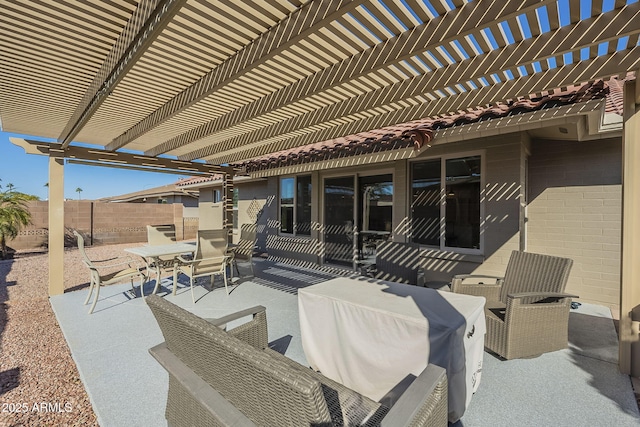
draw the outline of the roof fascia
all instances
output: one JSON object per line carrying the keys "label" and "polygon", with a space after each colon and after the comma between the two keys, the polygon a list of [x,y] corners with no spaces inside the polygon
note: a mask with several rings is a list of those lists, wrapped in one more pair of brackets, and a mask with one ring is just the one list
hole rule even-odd
{"label": "roof fascia", "polygon": [[[475,123],[437,130],[434,134],[431,146],[451,143],[516,132],[522,132],[533,129],[571,123],[575,123],[577,118],[587,115],[593,112],[599,112],[606,100],[600,99],[586,102],[542,110]],[[427,145],[420,149],[408,148],[334,159],[322,161],[291,165],[277,168],[271,168],[251,173],[252,177],[266,177],[290,174],[300,174],[319,170],[370,165],[375,163],[389,162],[417,157],[430,148]]]}

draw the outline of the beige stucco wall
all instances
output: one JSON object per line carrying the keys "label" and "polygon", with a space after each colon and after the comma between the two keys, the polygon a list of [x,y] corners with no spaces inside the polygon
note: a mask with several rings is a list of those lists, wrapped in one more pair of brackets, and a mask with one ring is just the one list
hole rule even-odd
{"label": "beige stucco wall", "polygon": [[566,291],[579,295],[581,300],[616,307],[619,303],[620,279],[621,208],[621,139],[609,140],[582,142],[538,141],[532,142],[532,154],[529,160],[529,180],[527,236],[527,250],[572,258],[574,263]]}

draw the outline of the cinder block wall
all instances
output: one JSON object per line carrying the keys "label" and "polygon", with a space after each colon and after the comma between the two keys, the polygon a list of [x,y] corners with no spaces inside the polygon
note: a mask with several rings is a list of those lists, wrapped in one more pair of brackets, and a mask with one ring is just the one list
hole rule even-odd
{"label": "cinder block wall", "polygon": [[579,295],[581,300],[611,306],[616,312],[619,303],[620,277],[621,211],[621,139],[585,142],[537,141],[532,142],[532,154],[529,160],[529,179],[527,241],[527,250],[572,258],[574,263],[566,291]]}
{"label": "cinder block wall", "polygon": [[[197,218],[183,218],[183,206],[178,204],[116,203],[104,203],[85,200],[65,201],[65,245],[71,247],[77,244],[72,230],[78,230],[86,236],[88,244],[93,245],[143,242],[147,240],[146,225],[153,224],[176,224],[176,236],[179,240],[194,238],[197,227]],[[37,250],[48,247],[48,201],[34,201],[27,204],[32,217],[32,224],[20,232],[17,238],[8,242],[9,247],[18,250]]]}

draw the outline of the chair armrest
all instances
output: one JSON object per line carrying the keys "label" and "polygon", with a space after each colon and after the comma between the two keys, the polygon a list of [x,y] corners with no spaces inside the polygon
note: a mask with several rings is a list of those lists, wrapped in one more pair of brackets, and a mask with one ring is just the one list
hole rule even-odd
{"label": "chair armrest", "polygon": [[[130,267],[135,266],[135,268],[141,268],[136,260],[132,258],[128,257],[117,257],[109,259],[102,260],[92,261],[96,269],[105,269],[113,267],[121,266],[122,265],[126,265]],[[110,262],[109,264],[103,264],[106,262]],[[120,261],[118,262],[112,262],[113,261]]]}
{"label": "chair armrest", "polygon": [[197,264],[204,261],[215,260],[221,259],[225,262],[227,262],[230,258],[227,254],[222,256],[208,258],[192,259],[186,259],[181,256],[176,257],[176,258],[179,262],[180,263],[184,265],[190,265]]}
{"label": "chair armrest", "polygon": [[227,331],[228,334],[245,342],[260,350],[267,348],[268,344],[268,333],[266,313],[265,307],[261,306],[256,306],[216,319],[205,319],[211,324],[215,326],[222,327],[230,322],[246,316],[253,316],[252,320],[244,323],[232,329]]}
{"label": "chair armrest", "polygon": [[[450,283],[451,291],[455,293],[485,297],[487,301],[496,301],[500,300],[500,295],[503,283],[503,278],[496,276],[464,274],[464,275],[455,275]],[[494,280],[496,283],[485,283],[481,282],[477,283],[464,283],[464,280],[469,278],[478,279],[485,279]]]}
{"label": "chair armrest", "polygon": [[500,281],[505,278],[501,276],[482,275],[466,274],[461,274],[453,276],[453,279],[458,279],[463,280],[469,278],[484,278],[500,280]]}
{"label": "chair armrest", "polygon": [[448,388],[446,370],[436,365],[429,364],[400,397],[381,422],[381,427],[397,427],[413,425],[423,425],[414,419],[424,417],[429,421],[424,425],[447,425],[448,419]]}
{"label": "chair armrest", "polygon": [[[219,421],[221,426],[232,427],[255,427],[254,423],[228,401],[223,396],[196,374],[167,348],[166,342],[149,349],[149,352],[167,371],[172,376],[178,381],[181,385],[205,410],[213,415]],[[167,398],[171,399],[171,395]]]}
{"label": "chair armrest", "polygon": [[255,317],[258,313],[267,311],[264,306],[255,306],[222,317],[213,319],[207,319],[207,321],[213,325],[217,326],[229,323],[229,322],[251,315]]}
{"label": "chair armrest", "polygon": [[519,293],[509,294],[506,297],[514,299],[520,299],[532,297],[547,298],[555,298],[559,299],[570,298],[579,298],[579,296],[570,294],[563,293],[547,292],[527,292],[523,293]]}

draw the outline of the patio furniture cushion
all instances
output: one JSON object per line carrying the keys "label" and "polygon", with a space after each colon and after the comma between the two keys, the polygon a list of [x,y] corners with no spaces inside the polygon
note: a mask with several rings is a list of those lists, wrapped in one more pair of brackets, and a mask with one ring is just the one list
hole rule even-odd
{"label": "patio furniture cushion", "polygon": [[[270,349],[261,347],[260,339],[249,343],[233,336],[234,330],[227,332],[183,309],[153,294],[147,301],[162,330],[166,342],[149,350],[170,373],[169,394],[166,415],[171,426],[190,425],[215,425],[312,426],[370,426],[381,425],[381,421],[388,412],[391,417],[410,418],[414,422],[389,425],[447,425],[446,388],[446,375],[441,368],[430,365],[406,392],[408,403],[415,394],[420,397],[414,410],[403,408],[401,415],[339,384],[334,382]],[[255,314],[248,327],[262,329],[267,325],[259,319],[261,314]],[[245,331],[240,336],[256,336]],[[220,320],[229,322],[229,317]]]}

